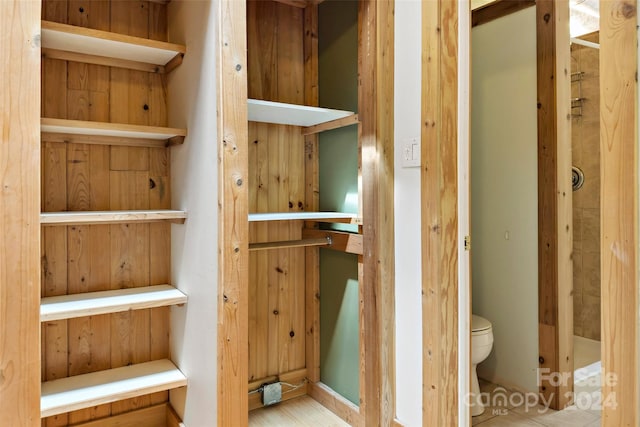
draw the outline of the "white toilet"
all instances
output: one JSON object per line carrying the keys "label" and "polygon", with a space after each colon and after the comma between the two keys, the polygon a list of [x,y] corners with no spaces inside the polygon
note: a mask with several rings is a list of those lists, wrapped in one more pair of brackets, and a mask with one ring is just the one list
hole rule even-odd
{"label": "white toilet", "polygon": [[476,416],[481,415],[484,411],[484,406],[481,400],[479,385],[476,369],[478,364],[485,360],[491,352],[493,341],[492,324],[486,319],[476,315],[472,315],[471,330],[472,330],[471,345],[472,379],[472,387],[471,391],[472,395],[470,400],[471,408],[471,415]]}

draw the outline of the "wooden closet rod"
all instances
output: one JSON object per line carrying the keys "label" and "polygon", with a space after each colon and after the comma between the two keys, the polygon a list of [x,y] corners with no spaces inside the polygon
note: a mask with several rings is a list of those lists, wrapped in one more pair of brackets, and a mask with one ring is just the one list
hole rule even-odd
{"label": "wooden closet rod", "polygon": [[276,249],[289,248],[300,247],[323,246],[329,246],[332,244],[332,240],[330,236],[327,236],[322,238],[304,239],[299,240],[281,241],[272,242],[256,243],[249,244],[249,250],[252,251],[263,250]]}

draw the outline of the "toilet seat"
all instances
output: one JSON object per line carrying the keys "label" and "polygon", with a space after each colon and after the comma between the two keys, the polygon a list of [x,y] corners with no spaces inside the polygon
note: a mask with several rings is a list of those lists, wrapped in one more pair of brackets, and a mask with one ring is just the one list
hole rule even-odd
{"label": "toilet seat", "polygon": [[488,333],[491,330],[492,326],[491,322],[484,318],[476,315],[472,315],[472,319],[471,326],[472,335],[480,335]]}

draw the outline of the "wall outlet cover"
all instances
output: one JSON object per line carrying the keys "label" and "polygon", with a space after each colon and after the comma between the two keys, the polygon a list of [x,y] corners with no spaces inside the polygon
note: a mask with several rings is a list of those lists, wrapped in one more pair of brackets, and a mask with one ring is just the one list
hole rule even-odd
{"label": "wall outlet cover", "polygon": [[282,398],[282,386],[278,381],[277,383],[267,384],[263,386],[263,406],[269,406],[281,402]]}

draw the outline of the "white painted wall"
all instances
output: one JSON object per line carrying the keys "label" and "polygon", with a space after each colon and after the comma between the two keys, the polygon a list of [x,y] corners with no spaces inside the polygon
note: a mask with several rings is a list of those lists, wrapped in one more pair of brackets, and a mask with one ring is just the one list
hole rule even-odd
{"label": "white painted wall", "polygon": [[171,308],[171,357],[188,378],[188,390],[171,392],[171,401],[187,427],[216,426],[217,390],[216,374],[217,370],[217,253],[218,231],[217,186],[216,53],[217,1],[172,1],[169,5],[169,41],[187,44],[187,50],[183,64],[168,76],[169,126],[188,128],[188,136],[182,146],[171,148],[171,174],[172,208],[187,210],[188,216],[185,225],[172,225],[172,282],[189,296],[186,306]]}
{"label": "white painted wall", "polygon": [[395,62],[394,79],[395,127],[394,131],[395,143],[395,242],[396,322],[396,412],[398,420],[406,427],[422,426],[422,344],[421,249],[420,168],[403,168],[401,164],[403,140],[414,138],[420,139],[421,123],[421,2],[417,0],[396,0],[395,15]]}
{"label": "white painted wall", "polygon": [[487,360],[478,367],[479,376],[504,385],[527,391],[537,391],[536,372],[538,365],[537,291],[538,287],[537,256],[537,134],[535,8],[530,8],[474,28],[472,32],[471,183],[471,203],[473,312],[492,321],[495,340],[493,351]]}

